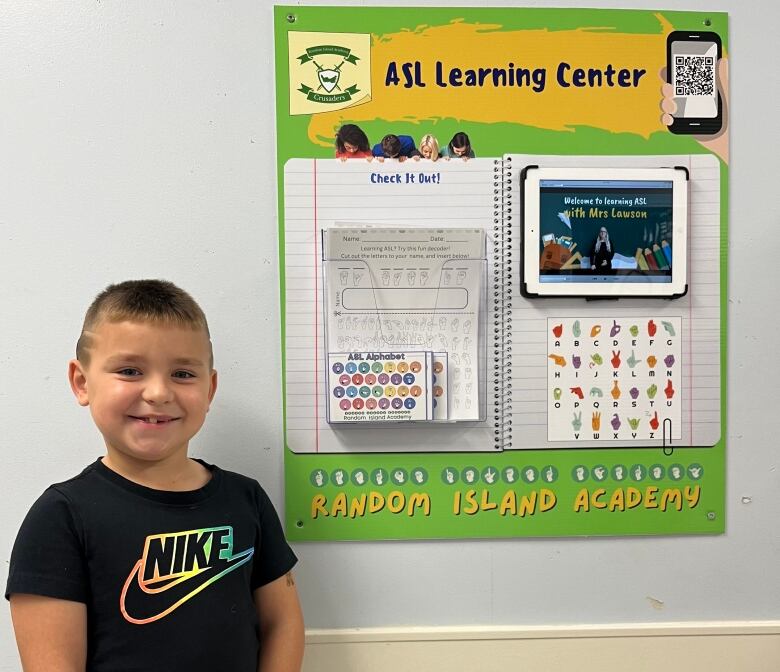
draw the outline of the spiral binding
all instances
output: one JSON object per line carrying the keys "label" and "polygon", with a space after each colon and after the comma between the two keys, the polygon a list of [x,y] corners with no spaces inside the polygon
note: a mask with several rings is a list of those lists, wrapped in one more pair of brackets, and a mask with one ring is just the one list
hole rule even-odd
{"label": "spiral binding", "polygon": [[511,185],[512,176],[511,157],[494,161],[494,205],[493,228],[495,251],[492,288],[493,377],[493,418],[495,447],[502,450],[512,448],[511,412],[511,364],[512,342],[511,338],[512,278],[512,218]]}

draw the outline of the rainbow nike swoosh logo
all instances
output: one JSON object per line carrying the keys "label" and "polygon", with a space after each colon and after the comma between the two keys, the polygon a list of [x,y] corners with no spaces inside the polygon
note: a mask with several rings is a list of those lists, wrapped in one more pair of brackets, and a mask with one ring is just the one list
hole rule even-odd
{"label": "rainbow nike swoosh logo", "polygon": [[189,531],[151,535],[146,538],[143,555],[133,567],[124,584],[120,597],[120,609],[123,616],[128,622],[141,625],[153,622],[163,618],[229,573],[240,567],[253,558],[254,547],[233,555],[233,530],[230,525]]}

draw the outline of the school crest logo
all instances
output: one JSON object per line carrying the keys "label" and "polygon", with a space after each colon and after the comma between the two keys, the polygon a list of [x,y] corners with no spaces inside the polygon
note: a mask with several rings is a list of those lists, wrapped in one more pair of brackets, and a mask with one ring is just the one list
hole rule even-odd
{"label": "school crest logo", "polygon": [[289,43],[290,91],[290,115],[313,114],[338,110],[368,101],[371,95],[370,58],[370,35],[345,33],[315,33],[291,32],[288,35]]}

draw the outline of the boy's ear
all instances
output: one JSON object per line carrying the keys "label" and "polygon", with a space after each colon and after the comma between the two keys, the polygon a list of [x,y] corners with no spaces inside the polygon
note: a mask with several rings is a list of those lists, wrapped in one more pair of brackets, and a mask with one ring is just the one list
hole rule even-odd
{"label": "boy's ear", "polygon": [[87,387],[87,380],[84,372],[83,365],[79,360],[74,359],[69,362],[68,369],[68,379],[72,390],[77,399],[78,403],[82,406],[89,406],[89,399]]}
{"label": "boy's ear", "polygon": [[216,392],[217,387],[218,383],[218,375],[216,370],[212,369],[210,376],[210,384],[208,396],[209,405],[213,399]]}

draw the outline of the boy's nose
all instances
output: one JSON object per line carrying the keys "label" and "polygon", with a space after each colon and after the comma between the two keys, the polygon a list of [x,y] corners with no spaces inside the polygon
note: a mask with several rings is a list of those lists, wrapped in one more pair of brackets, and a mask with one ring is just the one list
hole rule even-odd
{"label": "boy's nose", "polygon": [[149,403],[165,403],[171,400],[173,395],[170,382],[167,377],[151,377],[147,379],[147,383],[143,391],[143,399]]}

